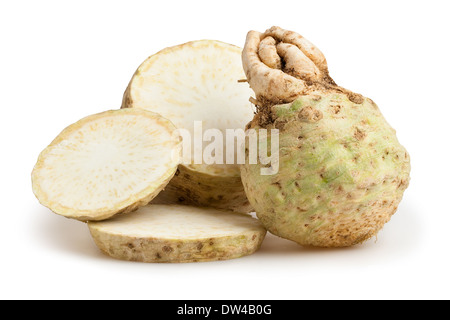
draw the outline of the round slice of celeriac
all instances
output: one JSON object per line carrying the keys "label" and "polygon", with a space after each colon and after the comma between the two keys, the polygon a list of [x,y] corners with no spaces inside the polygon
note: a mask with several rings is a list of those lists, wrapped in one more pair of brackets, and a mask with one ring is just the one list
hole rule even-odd
{"label": "round slice of celeriac", "polygon": [[167,184],[176,172],[180,159],[181,143],[175,127],[170,121],[155,113],[139,109],[123,109],[108,111],[86,117],[64,129],[52,143],[41,152],[32,173],[32,181],[33,191],[40,202],[54,212],[63,216],[83,221],[106,219],[118,213],[130,212],[149,203]]}
{"label": "round slice of celeriac", "polygon": [[[246,78],[242,65],[241,58],[242,48],[215,40],[198,40],[164,49],[145,60],[139,67],[133,76],[124,94],[122,108],[140,108],[156,112],[173,122],[176,127],[185,131],[189,136],[183,135],[184,160],[179,167],[179,172],[156,200],[165,203],[180,203],[234,210],[238,212],[252,212],[251,207],[246,197],[240,177],[239,167],[237,162],[238,142],[234,138],[226,140],[227,130],[232,134],[237,130],[243,131],[253,117],[254,111],[249,99],[253,93],[248,84],[238,81]],[[211,143],[217,144],[218,150],[211,151]],[[215,135],[212,139],[209,134]],[[186,145],[191,146],[189,151]]]}
{"label": "round slice of celeriac", "polygon": [[97,222],[88,222],[89,229],[96,244],[103,252],[112,257],[121,260],[147,262],[196,262],[222,260],[237,258],[251,254],[258,250],[266,234],[265,230],[258,220],[247,214],[243,214],[211,208],[177,205],[157,205],[151,204],[129,214],[116,216],[108,220]]}

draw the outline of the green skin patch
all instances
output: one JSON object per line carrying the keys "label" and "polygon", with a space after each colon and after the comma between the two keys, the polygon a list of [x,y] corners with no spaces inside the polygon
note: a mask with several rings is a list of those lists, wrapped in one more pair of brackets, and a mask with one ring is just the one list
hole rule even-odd
{"label": "green skin patch", "polygon": [[[363,241],[375,235],[390,218],[395,211],[409,182],[410,165],[408,152],[398,143],[395,132],[386,121],[373,101],[365,98],[363,104],[357,104],[350,101],[345,94],[335,93],[324,94],[320,93],[301,97],[292,103],[274,106],[270,109],[272,122],[263,126],[267,129],[278,128],[280,132],[280,159],[279,172],[274,175],[260,175],[261,165],[243,165],[241,169],[243,183],[249,200],[256,211],[258,217],[269,231],[280,236],[308,246],[334,247],[349,246]],[[251,127],[257,129],[263,127],[253,120]]]}

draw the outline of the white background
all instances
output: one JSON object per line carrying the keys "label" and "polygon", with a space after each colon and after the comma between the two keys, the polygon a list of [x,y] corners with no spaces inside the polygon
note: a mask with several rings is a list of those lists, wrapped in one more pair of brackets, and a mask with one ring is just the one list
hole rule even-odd
{"label": "white background", "polygon": [[[0,298],[5,299],[434,299],[450,298],[450,261],[449,248],[450,220],[449,139],[450,102],[448,1],[231,1],[78,1],[0,1],[1,175]],[[38,203],[31,190],[30,174],[38,155],[64,127],[87,115],[120,107],[123,92],[137,66],[148,56],[165,47],[200,39],[215,39],[242,46],[248,29],[263,31],[273,25],[299,32],[318,46],[326,54],[331,75],[338,84],[374,99],[412,157],[412,179],[399,210],[375,239],[349,249],[304,249],[288,241],[268,235],[259,253],[231,261],[187,264],[147,264],[118,261],[104,255],[95,247],[85,224],[55,215]]]}

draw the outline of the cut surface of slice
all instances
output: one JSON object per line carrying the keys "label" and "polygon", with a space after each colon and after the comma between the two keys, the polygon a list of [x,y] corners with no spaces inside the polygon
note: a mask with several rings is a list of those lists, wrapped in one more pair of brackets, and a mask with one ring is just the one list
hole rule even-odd
{"label": "cut surface of slice", "polygon": [[138,109],[121,109],[108,111],[86,117],[64,129],[58,136],[40,155],[32,173],[33,191],[40,202],[57,214],[83,221],[106,219],[118,213],[125,213],[147,204],[164,188],[175,173],[180,160],[181,143],[174,126],[170,121],[155,113]]}
{"label": "cut surface of slice", "polygon": [[157,205],[151,204],[129,214],[116,216],[108,220],[96,222],[88,222],[89,229],[96,244],[103,252],[114,258],[131,261],[150,262],[194,262],[224,260],[242,257],[253,253],[258,250],[267,232],[258,220],[247,214],[242,214],[211,208],[176,205]]}
{"label": "cut surface of slice", "polygon": [[[190,151],[185,148],[183,163],[179,166],[188,171],[208,176],[208,185],[201,189],[209,189],[208,194],[198,193],[183,179],[175,179],[170,183],[178,192],[167,191],[165,198],[186,199],[186,203],[191,203],[203,206],[212,206],[223,209],[232,209],[238,212],[249,212],[251,208],[248,202],[241,182],[234,187],[233,197],[238,194],[236,200],[223,197],[222,187],[226,178],[230,179],[229,185],[234,185],[236,178],[240,179],[239,165],[227,162],[227,154],[229,159],[236,159],[237,146],[227,148],[227,130],[244,129],[253,117],[254,111],[249,99],[253,93],[248,84],[238,81],[246,78],[242,65],[241,58],[242,48],[215,40],[199,40],[164,49],[145,60],[139,67],[133,76],[124,94],[122,108],[140,108],[156,112],[173,122],[176,127],[190,134],[190,141],[186,141],[187,137],[183,135],[185,142],[182,146],[190,145]],[[211,143],[222,144],[221,155],[209,151],[208,147]],[[210,128],[215,137],[208,141],[205,137]],[[210,163],[215,159],[220,159],[213,164],[205,164],[205,159]],[[180,195],[180,190],[188,190],[192,191]],[[234,200],[234,204],[230,208],[230,200]]]}

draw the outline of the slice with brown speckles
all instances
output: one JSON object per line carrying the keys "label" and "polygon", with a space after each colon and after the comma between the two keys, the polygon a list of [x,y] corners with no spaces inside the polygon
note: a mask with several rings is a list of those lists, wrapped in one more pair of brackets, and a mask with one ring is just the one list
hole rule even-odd
{"label": "slice with brown speckles", "polygon": [[108,220],[97,222],[88,222],[89,229],[96,244],[103,252],[114,258],[131,261],[150,262],[169,262],[174,263],[211,261],[233,259],[252,254],[259,249],[266,233],[265,229],[258,220],[247,214],[242,214],[210,208],[176,205],[156,205],[152,204],[141,208],[136,212],[125,215],[120,215]]}
{"label": "slice with brown speckles", "polygon": [[32,173],[33,191],[40,202],[54,212],[63,216],[83,221],[106,219],[118,213],[130,212],[149,203],[167,184],[174,175],[180,160],[181,143],[174,125],[168,120],[155,113],[139,109],[123,109],[109,111],[89,116],[67,127],[58,136],[40,155]]}

